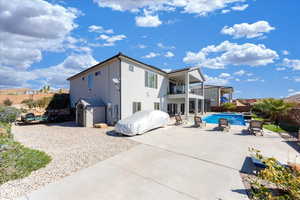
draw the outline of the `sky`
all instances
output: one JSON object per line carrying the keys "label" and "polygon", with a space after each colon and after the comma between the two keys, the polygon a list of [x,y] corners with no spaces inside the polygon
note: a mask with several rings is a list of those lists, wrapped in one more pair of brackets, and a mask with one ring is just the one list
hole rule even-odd
{"label": "sky", "polygon": [[67,78],[91,66],[120,52],[146,63],[168,71],[189,66],[197,66],[201,68],[207,79],[206,84],[224,85],[235,87],[235,98],[264,98],[268,97],[281,98],[300,93],[300,17],[299,12],[300,4],[298,0],[157,0],[14,0],[0,0],[0,88],[16,88],[25,87],[38,89],[45,85],[49,85],[53,88],[69,88]]}

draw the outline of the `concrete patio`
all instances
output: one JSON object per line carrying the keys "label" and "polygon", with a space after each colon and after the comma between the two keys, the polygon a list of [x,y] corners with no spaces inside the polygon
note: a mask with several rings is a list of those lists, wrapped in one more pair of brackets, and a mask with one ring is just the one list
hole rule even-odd
{"label": "concrete patio", "polygon": [[77,200],[81,199],[90,200],[115,200],[128,199],[132,200],[151,199],[194,199],[217,200],[248,199],[239,172],[242,170],[246,170],[250,167],[245,164],[245,159],[249,155],[248,148],[253,147],[261,150],[264,155],[277,157],[281,162],[285,163],[299,154],[287,144],[275,133],[266,132],[264,137],[247,135],[245,131],[241,131],[246,127],[233,126],[229,133],[223,132],[213,131],[213,125],[208,125],[207,129],[200,129],[188,127],[169,127],[155,130],[144,135],[129,138],[142,143],[131,149],[83,170],[58,182],[47,185],[47,186],[28,195],[28,198],[24,197],[19,199],[41,200]]}

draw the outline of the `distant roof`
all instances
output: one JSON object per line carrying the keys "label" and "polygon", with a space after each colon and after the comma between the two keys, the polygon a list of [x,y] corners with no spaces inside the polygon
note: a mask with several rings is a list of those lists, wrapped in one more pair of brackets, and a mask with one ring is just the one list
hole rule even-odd
{"label": "distant roof", "polygon": [[176,72],[187,71],[192,69],[195,67],[188,67],[175,70],[171,71],[172,72],[167,72],[161,69],[151,65],[145,63],[133,58],[123,54],[123,53],[120,52],[120,53],[101,62],[100,62],[97,64],[78,73],[68,78],[67,80],[70,80],[80,75],[85,73],[86,72],[91,70],[105,63],[117,58],[123,58],[121,57],[128,59],[146,66],[153,69],[154,70],[158,71],[166,75],[169,74],[175,73]]}

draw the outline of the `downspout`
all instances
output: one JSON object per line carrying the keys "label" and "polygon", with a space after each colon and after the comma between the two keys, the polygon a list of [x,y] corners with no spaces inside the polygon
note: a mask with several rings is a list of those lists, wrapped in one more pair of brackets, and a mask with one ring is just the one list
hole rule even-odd
{"label": "downspout", "polygon": [[119,61],[119,76],[120,74],[119,81],[120,81],[119,86],[120,87],[119,90],[119,100],[120,98],[119,103],[120,107],[119,111],[120,109],[119,114],[119,120],[123,119],[122,118],[122,91],[121,93],[122,89],[122,77],[121,79],[122,75],[121,60],[121,59],[119,56],[117,57]]}

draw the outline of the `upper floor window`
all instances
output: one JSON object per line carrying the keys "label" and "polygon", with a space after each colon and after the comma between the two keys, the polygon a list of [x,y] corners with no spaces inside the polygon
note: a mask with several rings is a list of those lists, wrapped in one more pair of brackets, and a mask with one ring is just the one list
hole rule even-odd
{"label": "upper floor window", "polygon": [[154,73],[149,71],[145,71],[145,87],[153,88],[157,88],[157,74]]}
{"label": "upper floor window", "polygon": [[96,73],[95,71],[95,76],[101,75],[101,71],[97,71]]}
{"label": "upper floor window", "polygon": [[129,65],[129,71],[134,72],[134,66],[133,65]]}
{"label": "upper floor window", "polygon": [[93,76],[94,75],[90,74],[88,76],[88,89],[92,89],[93,87]]}

